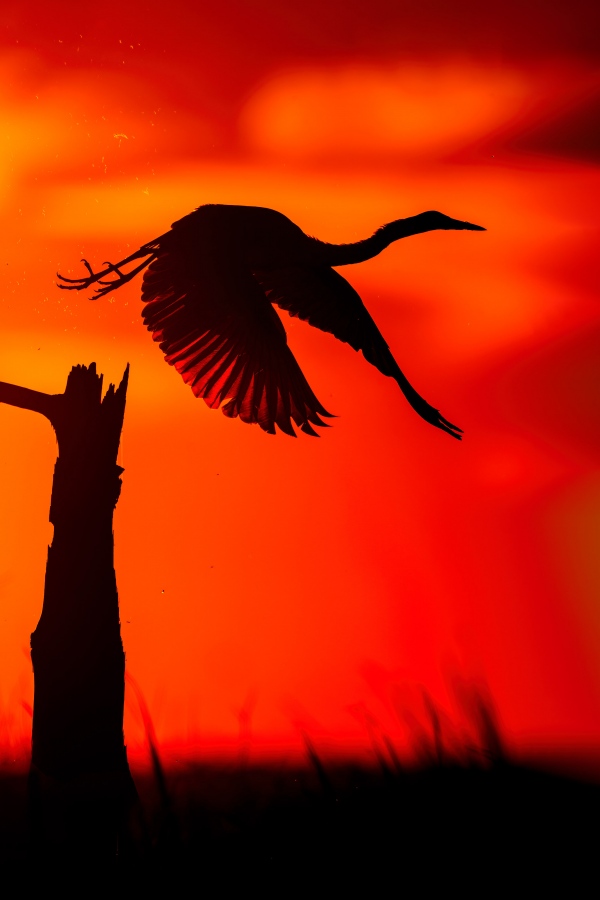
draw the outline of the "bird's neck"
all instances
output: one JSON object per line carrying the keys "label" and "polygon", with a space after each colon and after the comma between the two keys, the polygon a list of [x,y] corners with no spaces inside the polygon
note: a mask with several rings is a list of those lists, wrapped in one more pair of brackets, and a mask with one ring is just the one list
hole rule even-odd
{"label": "bird's neck", "polygon": [[355,243],[343,244],[322,244],[323,248],[326,248],[327,264],[331,266],[338,266],[363,262],[376,256],[392,243],[403,238],[433,230],[436,226],[427,220],[427,213],[394,221],[383,226],[367,239]]}

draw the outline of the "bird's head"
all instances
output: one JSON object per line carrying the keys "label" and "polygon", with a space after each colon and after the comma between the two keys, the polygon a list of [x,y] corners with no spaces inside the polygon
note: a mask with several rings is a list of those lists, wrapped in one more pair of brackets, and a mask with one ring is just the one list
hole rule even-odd
{"label": "bird's head", "polygon": [[387,246],[394,241],[410,236],[437,230],[459,230],[486,231],[483,227],[464,221],[454,219],[437,211],[428,211],[403,219],[399,219],[384,226],[376,233],[375,237],[383,246]]}
{"label": "bird's head", "polygon": [[486,231],[484,227],[464,221],[454,219],[437,211],[427,211],[414,217],[422,226],[422,231],[443,230],[461,230]]}

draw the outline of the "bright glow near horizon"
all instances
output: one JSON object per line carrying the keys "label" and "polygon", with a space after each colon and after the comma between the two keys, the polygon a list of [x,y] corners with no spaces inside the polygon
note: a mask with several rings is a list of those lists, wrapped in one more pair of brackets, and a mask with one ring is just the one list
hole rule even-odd
{"label": "bright glow near horizon", "polygon": [[[237,149],[218,154],[218,130],[204,110],[172,101],[176,88],[165,73],[162,96],[137,73],[53,66],[30,49],[7,52],[0,61],[6,91],[0,104],[4,136],[0,151],[3,331],[5,342],[0,379],[51,392],[62,390],[71,364],[95,362],[107,381],[118,381],[127,362],[132,368],[120,461],[126,470],[115,519],[116,561],[126,662],[147,699],[160,742],[190,749],[237,741],[240,709],[250,701],[256,746],[297,744],[300,720],[328,747],[369,747],[368,735],[355,710],[361,703],[407,754],[411,736],[389,697],[402,690],[404,707],[427,725],[421,686],[446,710],[454,728],[466,727],[450,673],[485,682],[513,748],[597,745],[599,620],[592,603],[600,584],[591,533],[597,531],[597,309],[593,284],[581,274],[594,264],[598,167],[516,152],[511,142],[537,101],[547,97],[548,72],[449,61],[380,68],[355,64],[274,69],[239,110]],[[140,322],[139,281],[96,303],[54,287],[54,273],[80,273],[80,257],[117,260],[203,202],[243,203],[279,208],[308,232],[330,241],[356,240],[389,220],[430,208],[486,225],[486,234],[434,233],[397,244],[376,259],[347,271],[411,382],[466,432],[462,446],[419,421],[393,384],[347,347],[295,320],[285,319],[291,346],[318,398],[339,417],[320,439],[271,437],[205,408],[167,365]],[[1,406],[0,492],[4,506],[0,559],[1,750],[8,756],[28,741],[31,676],[25,649],[41,609],[55,440],[48,425],[31,414]],[[125,716],[131,750],[144,745],[139,715],[130,697]],[[367,111],[367,123],[357,128],[355,110]]]}

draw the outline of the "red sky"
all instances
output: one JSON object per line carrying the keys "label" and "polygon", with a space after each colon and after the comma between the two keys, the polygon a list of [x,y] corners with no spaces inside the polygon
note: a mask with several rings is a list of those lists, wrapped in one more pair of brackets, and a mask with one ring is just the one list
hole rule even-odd
{"label": "red sky", "polygon": [[[583,752],[599,745],[600,626],[596,540],[599,511],[598,221],[600,76],[597,14],[592,3],[509,3],[492,9],[479,3],[310,3],[128,4],[4,3],[1,18],[0,269],[4,343],[0,379],[51,392],[63,391],[70,365],[93,361],[114,382],[130,361],[131,379],[120,460],[126,471],[115,523],[117,577],[128,666],[147,700],[160,743],[191,753],[238,741],[240,708],[251,707],[255,752],[298,745],[298,724],[308,727],[319,746],[345,752],[370,741],[357,709],[366,710],[409,756],[408,710],[429,727],[422,700],[424,690],[446,714],[448,733],[467,727],[455,686],[457,674],[486,686],[513,751]],[[348,347],[294,319],[285,321],[291,347],[319,399],[338,417],[320,440],[269,435],[207,409],[165,363],[140,321],[139,281],[98,302],[56,290],[54,272],[79,274],[82,255],[95,264],[120,258],[205,201],[272,206],[324,241],[364,238],[384,222],[432,208],[487,226],[486,234],[436,233],[397,243],[375,260],[346,270],[414,386],[466,432],[461,445],[425,424],[409,409],[397,388]],[[32,685],[26,649],[41,608],[55,439],[45,419],[0,406],[2,522],[0,526],[0,743],[7,758],[27,746]],[[139,714],[133,696],[127,702],[126,729],[131,752],[144,746]]]}

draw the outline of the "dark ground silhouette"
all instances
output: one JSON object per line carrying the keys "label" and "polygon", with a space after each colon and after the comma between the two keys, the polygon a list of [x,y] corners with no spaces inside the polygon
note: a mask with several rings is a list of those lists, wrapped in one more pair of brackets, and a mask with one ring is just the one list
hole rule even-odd
{"label": "dark ground silhouette", "polygon": [[[422,398],[407,380],[358,294],[333,267],[358,263],[376,256],[395,240],[435,230],[485,231],[479,226],[430,211],[386,224],[366,240],[344,245],[327,244],[309,236],[282,214],[266,208],[206,204],[173,224],[172,230],[151,241],[125,259],[96,273],[84,259],[89,275],[75,280],[60,276],[62,289],[81,290],[98,283],[97,297],[123,286],[146,267],[142,289],[143,319],[168,362],[212,409],[222,405],[224,415],[257,424],[265,431],[275,435],[275,424],[285,433],[295,437],[292,421],[304,432],[317,437],[313,426],[325,426],[320,416],[330,416],[315,396],[287,344],[286,333],[272,304],[349,344],[385,375],[394,378],[410,405],[426,421],[459,440],[462,432]],[[142,262],[125,274],[120,268],[141,258]]]}
{"label": "dark ground silhouette", "polygon": [[[170,801],[166,808],[162,790],[152,775],[135,775],[150,840],[146,852],[135,857],[116,857],[113,865],[83,869],[77,857],[63,858],[55,870],[64,885],[69,882],[120,887],[177,897],[199,895],[208,889],[210,896],[227,896],[229,890],[269,890],[290,897],[298,886],[319,897],[322,892],[384,889],[393,896],[418,887],[420,893],[458,889],[488,897],[500,887],[514,897],[549,890],[565,878],[573,890],[578,883],[597,890],[598,810],[600,787],[506,763],[483,766],[445,766],[402,772],[357,766],[321,764],[327,783],[313,766],[300,768],[191,766],[164,774]],[[0,777],[0,864],[5,877],[22,878],[27,858],[24,814],[25,777]]]}
{"label": "dark ground silhouette", "polygon": [[165,772],[141,694],[140,701],[149,740],[152,772],[131,778],[123,738],[124,665],[113,562],[112,515],[119,495],[121,471],[116,462],[128,376],[102,399],[102,383],[93,366],[73,368],[64,394],[51,396],[0,382],[0,401],[44,413],[54,425],[59,444],[50,515],[56,531],[49,553],[42,617],[31,639],[35,682],[32,765],[29,775],[0,774],[0,863],[4,883],[69,886],[83,894],[97,888],[183,896],[192,893],[267,889],[288,897],[298,886],[314,894],[345,891],[463,890],[486,896],[500,887],[515,893],[555,889],[559,878],[596,886],[600,786],[512,764],[508,759],[490,700],[472,690],[467,706],[481,748],[463,765],[447,749],[435,707],[428,708],[431,726],[421,770],[404,769],[389,744],[378,742],[376,767],[330,763],[321,758],[307,733],[305,767],[251,766],[245,754],[237,766],[192,765]]}

